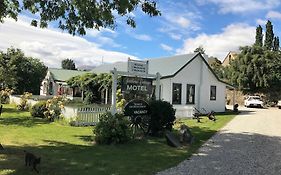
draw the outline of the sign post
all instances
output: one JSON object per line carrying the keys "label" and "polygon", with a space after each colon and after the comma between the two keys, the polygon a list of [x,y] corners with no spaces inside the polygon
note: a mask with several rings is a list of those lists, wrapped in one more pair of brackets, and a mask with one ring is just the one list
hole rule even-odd
{"label": "sign post", "polygon": [[110,73],[112,73],[112,102],[111,113],[113,116],[116,112],[116,100],[117,84],[117,79],[118,73],[117,75],[117,70],[115,67],[114,70]]}
{"label": "sign post", "polygon": [[[113,116],[116,112],[116,101],[117,83],[117,79],[118,75],[120,75],[125,76],[127,83],[126,87],[128,90],[137,91],[142,91],[148,93],[152,91],[152,79],[156,79],[156,86],[155,93],[156,100],[159,100],[160,98],[159,94],[160,90],[160,81],[161,75],[157,71],[156,75],[154,74],[148,74],[148,61],[144,61],[134,60],[128,59],[128,70],[127,72],[121,71],[117,71],[116,67],[111,71],[112,75],[112,102],[111,113]],[[141,83],[140,81],[139,84],[134,84],[135,80],[134,82],[133,77],[141,79]]]}

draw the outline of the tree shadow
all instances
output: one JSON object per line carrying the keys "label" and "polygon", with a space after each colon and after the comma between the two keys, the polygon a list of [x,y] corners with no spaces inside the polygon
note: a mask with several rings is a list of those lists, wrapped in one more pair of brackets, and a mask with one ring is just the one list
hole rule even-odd
{"label": "tree shadow", "polygon": [[5,113],[19,113],[22,111],[20,111],[15,108],[7,108],[4,104],[2,111],[2,115]]}
{"label": "tree shadow", "polygon": [[[0,166],[4,170],[10,169],[14,175],[27,174],[34,174],[29,167],[24,167],[24,154],[23,150],[33,153],[37,156],[42,158],[41,163],[38,167],[40,174],[97,174],[101,175],[106,174],[153,174],[164,169],[174,166],[184,160],[193,152],[203,143],[203,139],[209,138],[215,131],[204,128],[195,127],[191,129],[196,138],[194,145],[189,145],[178,148],[174,148],[167,145],[165,138],[161,138],[147,137],[141,140],[133,140],[126,144],[114,145],[97,145],[92,143],[92,137],[88,135],[76,135],[73,137],[77,137],[85,141],[85,145],[80,145],[49,139],[44,139],[44,145],[23,145],[19,146],[7,145],[3,145],[5,149],[4,151],[0,152]],[[203,137],[197,135],[204,132]]]}
{"label": "tree shadow", "polygon": [[93,142],[94,140],[92,135],[86,136],[80,135],[76,135],[74,136],[86,142]]}
{"label": "tree shadow", "polygon": [[21,116],[17,117],[1,117],[0,120],[0,124],[5,125],[14,125],[28,127],[32,127],[36,125],[42,124],[46,124],[50,123],[49,121],[45,119],[38,118],[26,117]]}

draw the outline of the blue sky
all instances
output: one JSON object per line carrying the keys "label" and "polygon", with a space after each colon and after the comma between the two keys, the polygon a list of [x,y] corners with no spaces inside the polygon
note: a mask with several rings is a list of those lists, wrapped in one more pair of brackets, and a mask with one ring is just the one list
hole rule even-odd
{"label": "blue sky", "polygon": [[4,51],[11,46],[22,49],[27,55],[39,58],[49,67],[60,67],[60,63],[62,59],[69,58],[73,59],[78,66],[85,65],[98,65],[104,62],[109,63],[119,61],[126,61],[128,57],[138,59],[155,58],[187,53],[193,52],[196,47],[203,46],[209,56],[215,56],[222,60],[229,51],[237,51],[239,46],[250,45],[254,42],[256,25],[261,25],[265,29],[264,25],[268,19],[272,21],[275,35],[281,36],[281,0],[179,0],[175,1],[171,0],[158,0],[158,7],[163,15],[151,18],[139,10],[134,11],[131,15],[137,21],[137,28],[131,28],[125,24],[124,19],[120,17],[116,19],[118,27],[114,30],[109,29],[93,30],[88,30],[87,36],[73,36],[61,31],[52,25],[47,29],[40,29],[29,26],[32,15],[21,15],[17,22],[10,19],[6,19],[4,24],[0,24],[0,50]]}

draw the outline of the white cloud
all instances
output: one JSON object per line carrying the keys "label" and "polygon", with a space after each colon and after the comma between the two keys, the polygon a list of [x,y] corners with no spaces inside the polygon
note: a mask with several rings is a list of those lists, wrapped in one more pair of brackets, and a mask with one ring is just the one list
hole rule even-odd
{"label": "white cloud", "polygon": [[182,35],[174,33],[168,33],[168,34],[172,39],[176,40],[180,40],[182,37]]}
{"label": "white cloud", "polygon": [[159,19],[161,27],[158,30],[158,31],[167,35],[171,38],[175,40],[180,40],[183,36],[187,36],[192,32],[193,32],[197,31],[201,29],[200,26],[199,22],[202,18],[199,10],[190,2],[168,1],[162,1],[163,5],[161,9],[162,15]]}
{"label": "white cloud", "polygon": [[276,11],[269,11],[266,16],[266,18],[268,18],[275,19],[273,18],[281,20],[281,13]]}
{"label": "white cloud", "polygon": [[186,53],[190,53],[194,51],[198,46],[202,45],[208,55],[217,57],[221,60],[224,58],[229,51],[237,51],[240,46],[250,45],[254,43],[255,35],[255,27],[247,25],[248,24],[237,23],[239,24],[233,24],[229,25],[223,29],[222,33],[216,34],[206,35],[208,34],[203,33],[194,38],[189,38],[184,41],[184,44],[182,48],[177,50],[178,55],[179,54]]}
{"label": "white cloud", "polygon": [[263,26],[264,25],[268,22],[266,21],[268,20],[258,19],[256,20],[256,24]]}
{"label": "white cloud", "polygon": [[197,0],[198,4],[200,5],[204,5],[208,3],[212,3],[219,6],[219,12],[224,13],[222,14],[229,13],[244,13],[261,10],[268,10],[273,9],[279,6],[281,2],[279,1],[281,0]]}
{"label": "white cloud", "polygon": [[[74,60],[77,66],[86,65],[96,65],[101,63],[102,57],[104,62],[108,62],[109,63],[119,61],[126,61],[128,57],[135,58],[134,56],[119,52],[109,51],[100,48],[101,43],[95,44],[97,43],[90,42],[85,39],[81,37],[71,35],[50,29],[44,29],[36,28],[31,26],[26,22],[20,19],[16,22],[10,19],[5,19],[5,23],[0,24],[0,36],[1,40],[0,45],[0,50],[4,51],[11,46],[22,49],[25,53],[25,55],[40,58],[48,67],[60,67],[61,60],[66,58],[70,58]],[[114,42],[109,39],[109,40],[104,37],[100,37],[100,40],[104,40],[104,44],[108,42],[112,44]],[[93,32],[92,34],[97,36],[100,34]]]}
{"label": "white cloud", "polygon": [[151,41],[152,39],[149,35],[143,34],[137,34],[133,33],[135,34],[131,34],[134,38],[139,40],[146,41]]}
{"label": "white cloud", "polygon": [[171,52],[169,51],[173,51],[173,48],[171,46],[161,43],[160,45],[163,50]]}

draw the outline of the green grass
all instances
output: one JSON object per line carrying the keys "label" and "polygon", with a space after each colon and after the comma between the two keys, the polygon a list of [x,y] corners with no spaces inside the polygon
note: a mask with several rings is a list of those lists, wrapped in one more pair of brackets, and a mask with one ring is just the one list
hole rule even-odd
{"label": "green grass", "polygon": [[196,120],[182,120],[175,125],[176,129],[181,122],[186,123],[191,129],[196,138],[193,145],[180,148],[174,148],[167,146],[165,139],[161,138],[149,138],[142,140],[135,140],[123,145],[94,145],[92,141],[92,127],[73,127],[62,125],[58,123],[49,123],[41,119],[37,119],[31,118],[29,112],[20,112],[10,105],[4,105],[4,111],[0,119],[0,141],[6,150],[0,152],[0,175],[15,174],[21,175],[24,174],[36,174],[28,168],[24,166],[24,158],[23,149],[32,152],[37,155],[42,157],[42,161],[38,168],[41,174],[81,174],[94,174],[103,175],[113,174],[117,175],[146,174],[154,174],[159,171],[176,165],[180,162],[187,158],[194,152],[209,138],[220,128],[233,118],[234,115],[217,116],[217,122],[208,121],[207,119],[202,119],[202,123],[197,123]]}

